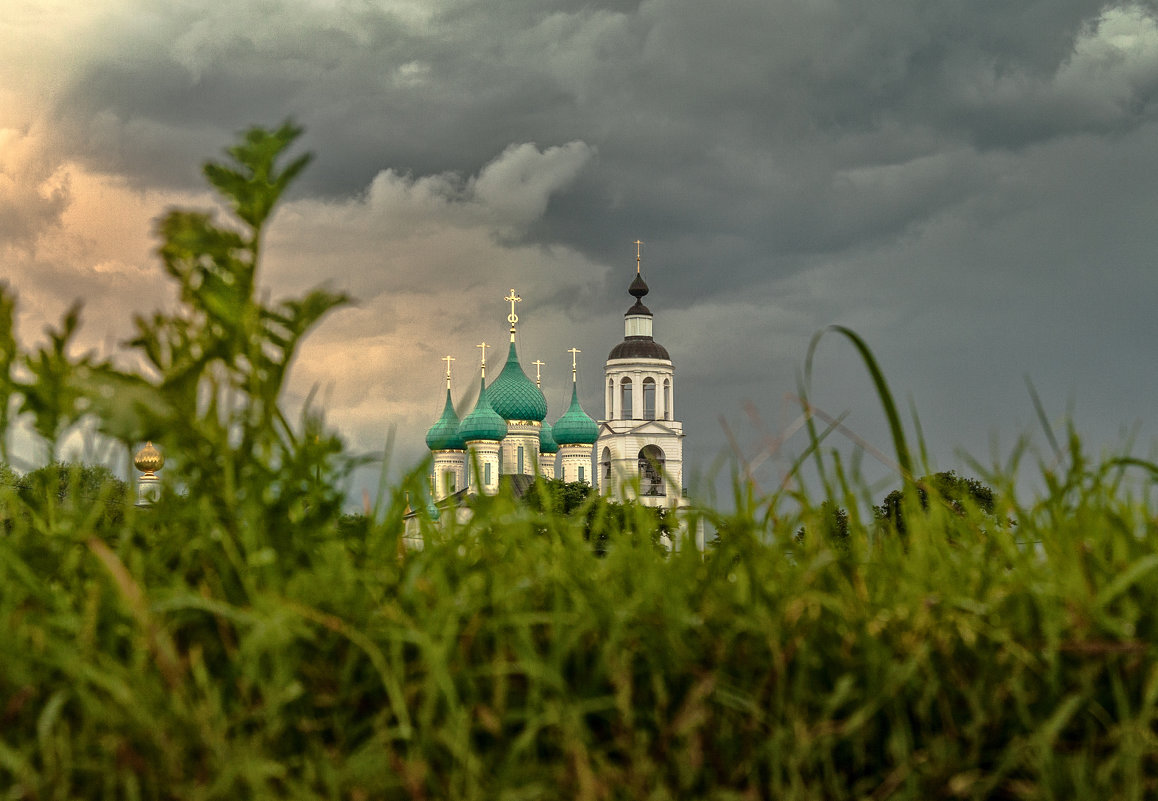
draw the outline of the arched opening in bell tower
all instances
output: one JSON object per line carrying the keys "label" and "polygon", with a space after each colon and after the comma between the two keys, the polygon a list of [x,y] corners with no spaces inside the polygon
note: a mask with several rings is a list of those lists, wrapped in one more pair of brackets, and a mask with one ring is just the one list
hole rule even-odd
{"label": "arched opening in bell tower", "polygon": [[640,488],[640,494],[644,496],[657,497],[666,495],[666,488],[664,477],[665,454],[661,448],[653,444],[649,444],[639,451],[638,460]]}
{"label": "arched opening in bell tower", "polygon": [[648,420],[656,420],[656,383],[653,377],[648,376],[642,381],[643,399],[643,419]]}
{"label": "arched opening in bell tower", "polygon": [[633,419],[633,383],[631,377],[624,377],[620,383],[620,419]]}

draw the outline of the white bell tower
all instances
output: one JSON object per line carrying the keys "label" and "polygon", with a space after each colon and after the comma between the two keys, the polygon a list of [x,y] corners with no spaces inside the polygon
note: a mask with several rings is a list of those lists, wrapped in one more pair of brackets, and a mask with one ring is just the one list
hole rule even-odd
{"label": "white bell tower", "polygon": [[605,417],[599,423],[599,433],[594,449],[598,472],[598,486],[602,494],[621,499],[633,499],[647,506],[672,507],[683,505],[683,425],[675,417],[674,403],[675,391],[673,365],[667,350],[653,339],[653,314],[641,301],[650,291],[641,274],[641,242],[637,241],[637,272],[628,290],[636,302],[625,314],[624,340],[612,349],[605,364]]}

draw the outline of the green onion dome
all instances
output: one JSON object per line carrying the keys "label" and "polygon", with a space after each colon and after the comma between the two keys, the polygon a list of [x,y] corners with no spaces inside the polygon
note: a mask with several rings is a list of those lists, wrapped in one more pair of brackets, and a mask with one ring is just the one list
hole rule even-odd
{"label": "green onion dome", "polygon": [[543,421],[547,413],[547,404],[542,392],[525,374],[519,363],[514,342],[511,342],[507,361],[502,371],[490,386],[493,410],[505,420]]}
{"label": "green onion dome", "polygon": [[573,384],[573,392],[570,406],[554,425],[553,430],[553,436],[558,445],[583,444],[589,445],[594,443],[598,436],[598,427],[595,421],[586,414],[580,406],[577,394],[577,385]]}
{"label": "green onion dome", "polygon": [[554,438],[551,424],[544,421],[540,430],[539,438],[540,444],[540,453],[553,454],[558,452],[558,444]]}
{"label": "green onion dome", "polygon": [[507,428],[506,421],[495,412],[488,397],[485,379],[480,379],[480,393],[474,409],[461,422],[458,433],[464,443],[481,440],[500,441],[507,435]]}
{"label": "green onion dome", "polygon": [[454,450],[462,450],[465,446],[464,442],[459,433],[460,421],[454,409],[450,390],[448,387],[444,409],[440,418],[431,426],[426,435],[426,444],[431,451]]}

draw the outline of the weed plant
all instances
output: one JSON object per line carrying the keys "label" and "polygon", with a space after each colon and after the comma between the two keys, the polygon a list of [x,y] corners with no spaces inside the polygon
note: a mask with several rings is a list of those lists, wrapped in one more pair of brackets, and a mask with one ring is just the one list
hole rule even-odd
{"label": "weed plant", "polygon": [[[263,225],[304,159],[278,166],[297,130],[252,130],[207,175],[232,212],[230,219],[174,210],[160,224],[162,262],[181,288],[182,309],[139,321],[134,347],[148,365],[143,375],[70,353],[76,312],[34,353],[18,349],[11,332],[13,295],[0,297],[3,413],[29,420],[50,445],[83,418],[125,444],[151,438],[165,449],[170,480],[156,505],[107,516],[104,503],[79,502],[69,487],[33,500],[0,485],[6,525],[0,544],[0,799],[683,799],[1138,799],[1158,797],[1158,537],[1152,505],[1122,489],[1123,471],[1158,472],[1147,464],[1085,460],[1074,437],[1064,468],[1047,472],[1044,496],[1023,505],[1001,491],[993,511],[916,500],[916,487],[905,482],[906,534],[892,534],[857,512],[856,488],[811,450],[830,491],[818,502],[785,492],[758,498],[739,484],[734,514],[702,513],[721,534],[710,551],[656,548],[655,515],[564,513],[502,495],[480,499],[470,521],[417,519],[427,547],[415,553],[401,549],[406,492],[418,498],[424,466],[414,471],[369,518],[353,524],[341,512],[342,487],[354,462],[311,410],[290,425],[276,402],[296,345],[314,322],[344,298],[324,291],[269,306],[254,291]],[[847,536],[835,541],[820,535],[835,507],[848,508]]]}

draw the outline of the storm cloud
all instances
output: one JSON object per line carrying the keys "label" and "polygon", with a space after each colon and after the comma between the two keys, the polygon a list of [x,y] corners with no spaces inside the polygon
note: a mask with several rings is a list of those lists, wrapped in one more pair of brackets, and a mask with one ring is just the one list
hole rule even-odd
{"label": "storm cloud", "polygon": [[[352,293],[360,303],[326,320],[295,367],[295,398],[322,384],[333,420],[359,446],[374,447],[394,424],[404,458],[419,457],[423,430],[438,411],[440,355],[456,353],[462,376],[470,375],[473,343],[504,336],[506,291],[515,286],[525,298],[520,352],[547,360],[553,412],[561,411],[566,347],[583,349],[584,404],[598,416],[601,359],[618,338],[638,237],[658,335],[676,359],[680,411],[689,431],[688,453],[702,467],[723,447],[720,414],[744,431],[743,404],[752,400],[774,427],[795,413],[786,406],[812,333],[830,323],[849,324],[867,337],[902,396],[911,394],[938,467],[957,466],[957,447],[984,457],[992,436],[1010,443],[1034,423],[1023,380],[1028,374],[1058,415],[1068,403],[1095,443],[1114,446],[1121,426],[1143,421],[1142,448],[1158,380],[1145,366],[1158,326],[1152,320],[1158,188],[1158,12],[1153,3],[900,1],[888,3],[649,0],[641,2],[242,0],[234,3],[109,1],[75,13],[27,2],[0,25],[13,45],[0,66],[0,231],[14,285],[23,292],[28,337],[77,291],[88,300],[94,339],[125,331],[130,312],[170,301],[149,244],[151,220],[168,204],[209,204],[198,169],[247,125],[296,118],[317,157],[275,220],[264,280],[276,295],[324,282]],[[834,342],[819,351],[815,399],[872,439],[883,432],[861,369]]]}

